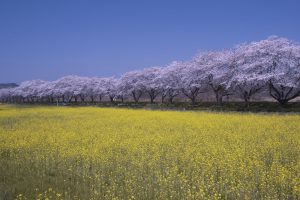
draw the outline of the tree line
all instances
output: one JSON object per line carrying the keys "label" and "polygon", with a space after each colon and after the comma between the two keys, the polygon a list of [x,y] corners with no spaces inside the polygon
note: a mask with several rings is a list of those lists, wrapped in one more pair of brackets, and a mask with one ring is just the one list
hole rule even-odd
{"label": "tree line", "polygon": [[26,81],[22,83],[17,87],[11,88],[0,89],[0,101],[8,103],[57,102],[100,102],[105,98],[112,102],[119,101],[131,101],[138,103],[142,97],[147,97],[152,104],[159,96],[161,102],[166,102],[173,103],[175,98],[184,98],[189,99],[192,104],[195,104],[198,96],[202,93],[213,92],[217,103],[222,103],[224,96],[234,95],[240,98],[247,104],[250,102],[254,95],[261,93],[266,94],[282,105],[300,96],[300,45],[289,39],[273,36],[264,40],[241,44],[229,49],[217,51],[208,51],[200,53],[190,60],[186,61],[175,61],[163,67],[150,67],[143,70],[130,71],[124,74],[119,78],[113,77],[92,77],[66,76],[54,81],[34,80]]}

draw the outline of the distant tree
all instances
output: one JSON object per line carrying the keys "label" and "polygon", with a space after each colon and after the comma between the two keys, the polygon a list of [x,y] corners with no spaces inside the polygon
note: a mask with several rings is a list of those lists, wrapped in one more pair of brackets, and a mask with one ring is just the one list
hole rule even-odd
{"label": "distant tree", "polygon": [[92,103],[94,103],[98,101],[102,101],[102,98],[106,95],[106,91],[104,87],[105,83],[105,78],[94,77],[89,80],[88,91],[89,97]]}
{"label": "distant tree", "polygon": [[229,95],[228,86],[229,82],[233,75],[233,72],[236,66],[235,58],[233,50],[225,50],[223,51],[213,51],[201,53],[193,59],[194,64],[196,67],[195,71],[199,71],[200,77],[202,77],[204,83],[206,83],[213,91],[215,93],[216,101],[220,104],[222,103],[223,97]]}
{"label": "distant tree", "polygon": [[121,82],[119,90],[119,92],[121,91],[124,95],[125,93],[129,96],[133,96],[131,97],[133,98],[135,103],[138,103],[140,98],[145,90],[143,83],[142,85],[143,76],[143,72],[141,71],[132,71],[124,74],[121,78]]}
{"label": "distant tree", "polygon": [[142,76],[140,80],[142,87],[143,88],[145,93],[148,94],[148,95],[150,99],[150,103],[154,103],[155,98],[157,97],[160,92],[159,85],[157,78],[161,72],[161,68],[159,67],[150,67],[152,68],[147,68],[142,71]]}
{"label": "distant tree", "polygon": [[57,101],[67,102],[71,102],[74,97],[75,101],[78,101],[79,95],[78,97],[79,91],[77,87],[78,83],[78,80],[81,78],[78,76],[71,75],[73,76],[66,76],[54,81],[54,86],[53,92],[54,96],[59,100]]}
{"label": "distant tree", "polygon": [[113,103],[115,98],[117,97],[118,93],[118,87],[117,89],[118,84],[118,80],[113,77],[109,77],[107,78],[103,78],[103,87],[106,94],[109,98],[111,103]]}
{"label": "distant tree", "polygon": [[43,87],[48,83],[47,81],[39,80],[33,80],[29,81],[26,81],[21,83],[20,86],[17,87],[12,89],[11,92],[12,97],[14,102],[25,102],[23,101],[30,102],[34,102],[39,101]]}
{"label": "distant tree", "polygon": [[196,103],[196,99],[199,94],[202,93],[201,89],[203,89],[205,83],[204,82],[204,72],[202,68],[197,65],[196,66],[194,62],[178,62],[176,63],[178,64],[173,66],[178,73],[177,75],[180,81],[179,82],[179,88],[180,86],[182,92],[186,97],[190,99],[192,104],[194,105]]}
{"label": "distant tree", "polygon": [[160,73],[157,77],[155,81],[157,82],[162,98],[162,103],[167,96],[169,103],[173,103],[174,98],[179,95],[181,89],[180,85],[181,81],[182,69],[180,66],[181,62],[178,62],[174,61],[168,65],[164,68],[162,68]]}
{"label": "distant tree", "polygon": [[7,88],[13,88],[18,87],[18,84],[14,83],[0,83],[0,89]]}

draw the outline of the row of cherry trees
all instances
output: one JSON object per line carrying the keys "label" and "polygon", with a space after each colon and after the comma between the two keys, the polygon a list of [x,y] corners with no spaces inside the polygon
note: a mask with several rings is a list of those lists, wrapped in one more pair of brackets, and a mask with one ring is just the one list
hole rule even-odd
{"label": "row of cherry trees", "polygon": [[201,53],[191,60],[183,62],[176,61],[164,67],[152,67],[137,71],[131,71],[118,78],[111,77],[105,78],[91,77],[67,76],[51,82],[39,80],[34,80],[23,82],[19,87],[0,90],[0,100],[3,102],[13,102],[17,103],[28,102],[78,102],[99,102],[104,98],[108,99],[112,102],[118,100],[123,102],[124,100],[138,102],[142,96],[148,97],[152,104],[158,96],[164,101],[172,103],[175,97],[186,97],[194,104],[199,94],[211,91],[215,94],[216,101],[221,103],[224,96],[231,95],[235,95],[241,98],[248,104],[252,97],[261,92],[266,93],[283,105],[300,95],[300,45],[287,39],[273,36],[265,40],[239,45],[231,49],[219,51],[210,51]]}

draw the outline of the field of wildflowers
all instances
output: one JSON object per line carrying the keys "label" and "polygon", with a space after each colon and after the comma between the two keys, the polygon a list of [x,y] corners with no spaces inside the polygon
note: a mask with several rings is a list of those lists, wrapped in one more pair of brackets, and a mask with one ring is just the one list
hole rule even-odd
{"label": "field of wildflowers", "polygon": [[86,107],[33,107],[0,105],[0,199],[189,199],[300,199],[300,116],[295,114],[252,114],[197,112],[157,111]]}

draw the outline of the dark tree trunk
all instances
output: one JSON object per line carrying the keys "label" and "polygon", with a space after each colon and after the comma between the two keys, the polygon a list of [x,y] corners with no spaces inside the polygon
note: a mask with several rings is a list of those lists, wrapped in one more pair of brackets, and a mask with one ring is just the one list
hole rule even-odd
{"label": "dark tree trunk", "polygon": [[177,92],[172,89],[169,89],[168,91],[169,103],[171,103],[172,105],[174,98],[179,94]]}
{"label": "dark tree trunk", "polygon": [[150,97],[150,103],[153,104],[154,102],[155,97],[153,95],[149,95]]}
{"label": "dark tree trunk", "polygon": [[274,98],[274,99],[278,101],[281,106],[285,106],[290,100],[297,98],[300,94],[300,90],[293,87],[288,87],[281,85],[280,85],[278,89],[270,80],[269,85],[269,92],[270,96]]}
{"label": "dark tree trunk", "polygon": [[196,104],[196,96],[193,96],[191,97],[192,105],[194,105]]}
{"label": "dark tree trunk", "polygon": [[221,85],[216,85],[216,86],[212,83],[209,84],[213,90],[214,94],[215,92],[216,102],[220,105],[222,105],[223,101],[223,97],[225,93],[225,90],[223,86]]}
{"label": "dark tree trunk", "polygon": [[140,98],[142,94],[142,92],[140,91],[132,91],[132,95],[134,99],[135,103],[138,103]]}
{"label": "dark tree trunk", "polygon": [[114,96],[109,96],[110,102],[113,103],[114,101]]}
{"label": "dark tree trunk", "polygon": [[153,104],[156,97],[157,97],[158,93],[155,89],[151,89],[147,91],[148,94],[150,98],[150,103]]}
{"label": "dark tree trunk", "polygon": [[161,95],[161,103],[164,103],[164,101],[167,95],[165,94],[167,93],[162,92]]}
{"label": "dark tree trunk", "polygon": [[[250,90],[245,87],[238,85],[238,88],[240,92],[239,91],[240,97],[244,100],[245,106],[245,107],[249,107],[250,105],[250,101],[252,96],[260,91],[263,87],[263,86],[256,84],[254,84],[250,89]],[[249,89],[249,86],[248,87]]]}
{"label": "dark tree trunk", "polygon": [[196,97],[198,96],[199,92],[199,88],[194,88],[189,91],[184,90],[186,89],[182,89],[183,94],[191,100],[192,105],[195,105],[196,103]]}
{"label": "dark tree trunk", "polygon": [[216,100],[219,105],[222,105],[223,101],[223,94],[219,91],[215,91]]}
{"label": "dark tree trunk", "polygon": [[54,98],[51,96],[50,95],[48,99],[49,103],[53,103],[54,102]]}
{"label": "dark tree trunk", "polygon": [[248,93],[245,93],[244,96],[245,107],[249,108],[249,105],[250,97]]}
{"label": "dark tree trunk", "polygon": [[79,95],[81,102],[85,102],[85,95]]}
{"label": "dark tree trunk", "polygon": [[90,96],[91,100],[91,104],[92,103],[96,102],[94,100],[94,96],[92,95]]}

